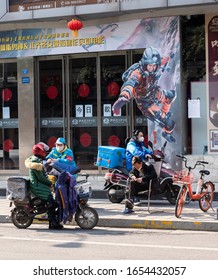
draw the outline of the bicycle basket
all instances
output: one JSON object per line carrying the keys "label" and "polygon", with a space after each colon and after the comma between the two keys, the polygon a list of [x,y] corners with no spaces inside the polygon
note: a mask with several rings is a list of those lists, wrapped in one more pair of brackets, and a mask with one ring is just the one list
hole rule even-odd
{"label": "bicycle basket", "polygon": [[91,197],[92,193],[91,183],[89,182],[85,182],[87,183],[78,183],[75,187],[75,189],[80,199],[81,198],[87,198]]}
{"label": "bicycle basket", "polygon": [[173,181],[179,183],[187,184],[191,184],[194,180],[194,173],[190,172],[187,170],[183,170],[179,171],[175,171],[174,175],[173,176]]}

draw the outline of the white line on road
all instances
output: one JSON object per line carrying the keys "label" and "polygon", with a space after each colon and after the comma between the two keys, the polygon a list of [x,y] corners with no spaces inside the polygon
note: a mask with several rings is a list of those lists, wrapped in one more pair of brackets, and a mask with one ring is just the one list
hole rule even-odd
{"label": "white line on road", "polygon": [[113,246],[120,247],[118,246],[128,247],[132,247],[149,248],[153,248],[172,249],[193,250],[212,251],[218,251],[218,248],[197,247],[174,246],[160,245],[153,245],[141,244],[121,243],[101,242],[81,241],[75,241],[77,240],[71,241],[66,241],[55,239],[50,239],[30,238],[10,237],[8,237],[0,236],[0,239],[4,240],[5,239],[10,240],[29,241],[45,242],[56,243],[65,243],[63,244],[70,243],[75,243],[89,245],[109,246]]}

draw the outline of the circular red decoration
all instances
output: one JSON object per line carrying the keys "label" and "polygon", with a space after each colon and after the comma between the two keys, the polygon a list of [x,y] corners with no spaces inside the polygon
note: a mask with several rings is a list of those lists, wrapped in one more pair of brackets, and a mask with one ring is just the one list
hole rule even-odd
{"label": "circular red decoration", "polygon": [[12,140],[8,139],[6,139],[3,143],[3,150],[7,152],[8,152],[14,148],[14,144]]}
{"label": "circular red decoration", "polygon": [[51,136],[48,140],[48,145],[51,150],[53,147],[55,147],[55,145],[57,138],[55,136]]}
{"label": "circular red decoration", "polygon": [[108,145],[111,146],[116,146],[116,147],[120,145],[120,140],[117,136],[113,135],[111,135],[108,139]]}
{"label": "circular red decoration", "polygon": [[10,89],[6,88],[2,90],[2,99],[5,101],[9,101],[12,97],[12,91]]}
{"label": "circular red decoration", "polygon": [[47,93],[48,98],[53,99],[55,99],[57,97],[58,93],[58,89],[54,86],[49,86],[47,89],[46,93]]}
{"label": "circular red decoration", "polygon": [[90,146],[91,142],[92,144],[92,139],[90,135],[87,133],[83,133],[80,137],[80,143],[83,147],[87,147]]}
{"label": "circular red decoration", "polygon": [[76,19],[72,19],[69,23],[68,21],[68,28],[71,30],[78,30],[82,28],[83,27],[83,23],[80,21]]}
{"label": "circular red decoration", "polygon": [[108,92],[110,96],[117,96],[119,94],[120,88],[118,84],[119,83],[114,82],[110,82],[107,89],[108,89]]}
{"label": "circular red decoration", "polygon": [[88,85],[83,83],[84,84],[81,84],[78,88],[78,92],[79,96],[83,97],[87,97],[90,93],[90,89]]}

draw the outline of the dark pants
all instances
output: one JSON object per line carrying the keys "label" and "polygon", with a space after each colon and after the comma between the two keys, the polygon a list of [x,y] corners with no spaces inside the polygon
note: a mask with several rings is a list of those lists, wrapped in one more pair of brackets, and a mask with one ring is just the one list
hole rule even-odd
{"label": "dark pants", "polygon": [[132,181],[130,186],[129,195],[128,195],[130,199],[132,199],[140,192],[145,191],[149,189],[149,183],[146,182],[140,183],[133,181]]}

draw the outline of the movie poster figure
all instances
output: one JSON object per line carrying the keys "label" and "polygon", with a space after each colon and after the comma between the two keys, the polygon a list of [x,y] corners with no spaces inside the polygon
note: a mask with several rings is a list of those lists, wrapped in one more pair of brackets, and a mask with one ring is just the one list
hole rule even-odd
{"label": "movie poster figure", "polygon": [[154,47],[147,47],[145,50],[140,61],[134,64],[122,74],[123,83],[118,100],[114,103],[112,108],[114,116],[120,114],[120,109],[133,98],[134,98],[138,107],[144,116],[145,116],[153,122],[157,123],[162,129],[162,135],[167,141],[172,143],[177,141],[173,135],[175,123],[171,118],[172,112],[170,111],[172,103],[176,100],[176,93],[174,89],[169,90],[163,89],[159,86],[159,81],[164,71],[169,69],[169,61],[174,57],[174,53],[172,52],[162,58],[159,53]]}

